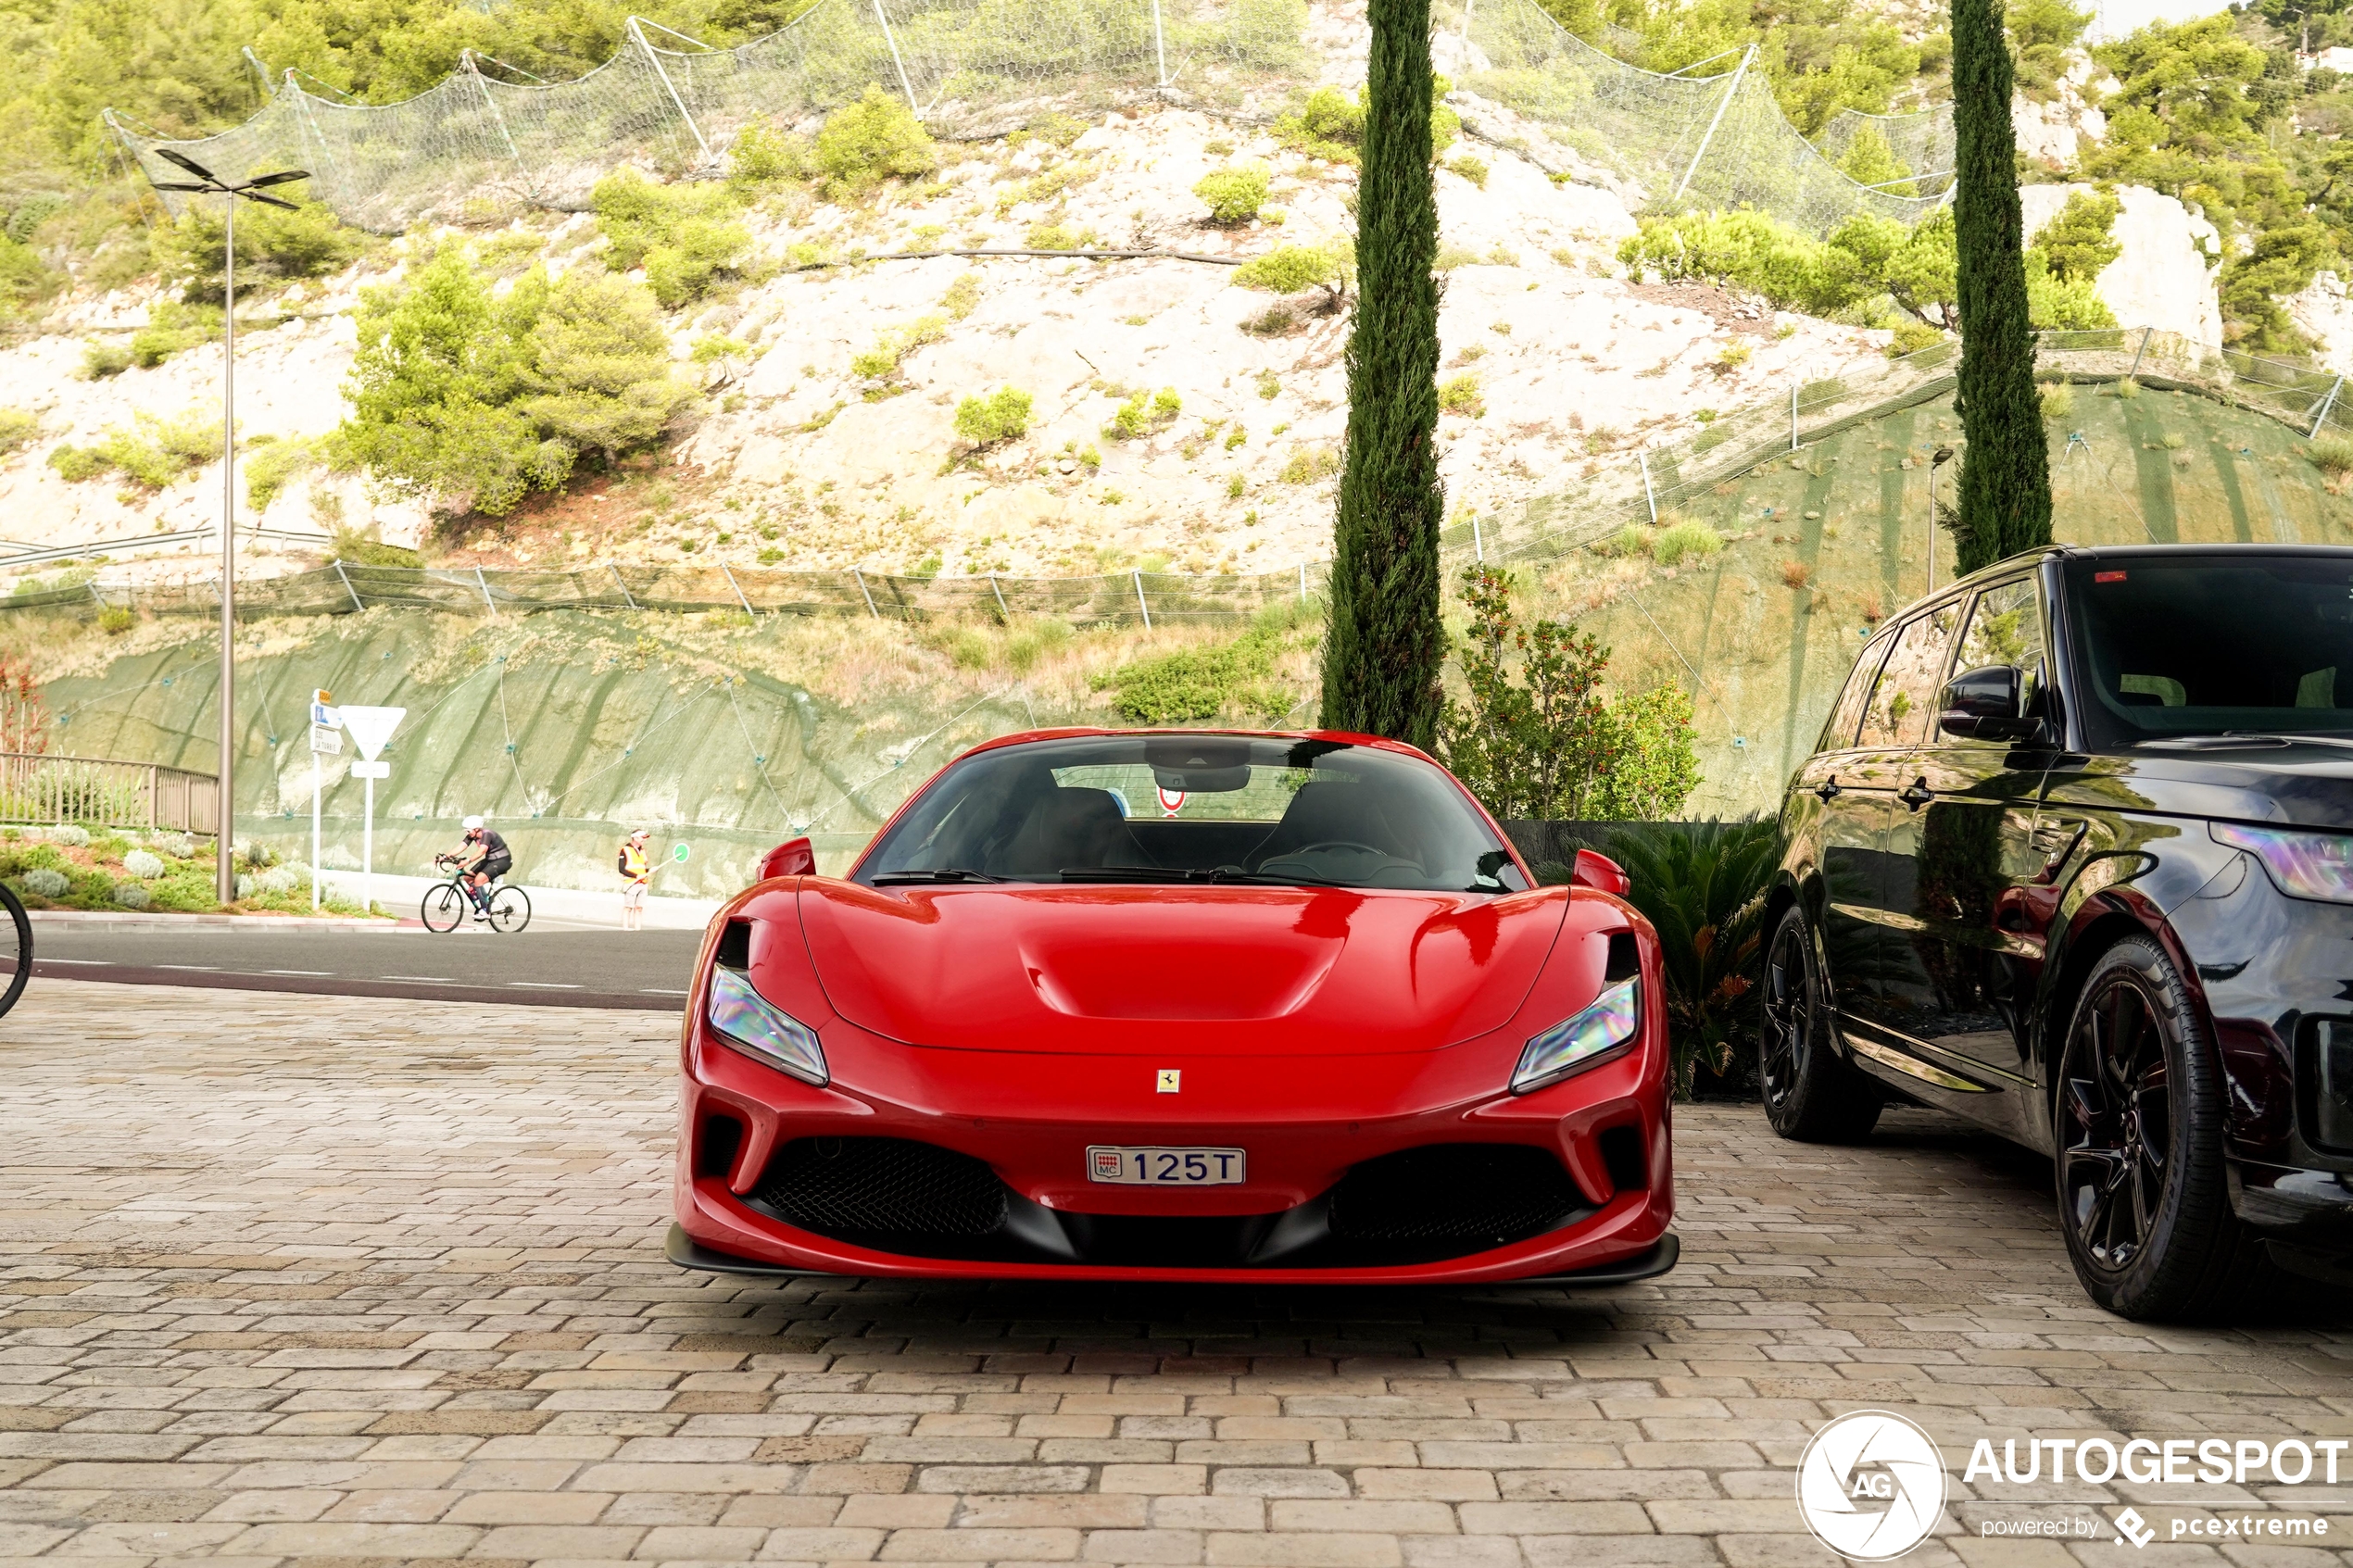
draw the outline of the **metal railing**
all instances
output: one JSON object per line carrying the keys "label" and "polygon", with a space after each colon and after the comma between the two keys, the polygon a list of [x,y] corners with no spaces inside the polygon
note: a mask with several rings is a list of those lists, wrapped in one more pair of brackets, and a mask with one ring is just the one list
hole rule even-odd
{"label": "metal railing", "polygon": [[181,831],[210,835],[219,828],[219,778],[157,764],[39,754],[0,752],[0,821]]}

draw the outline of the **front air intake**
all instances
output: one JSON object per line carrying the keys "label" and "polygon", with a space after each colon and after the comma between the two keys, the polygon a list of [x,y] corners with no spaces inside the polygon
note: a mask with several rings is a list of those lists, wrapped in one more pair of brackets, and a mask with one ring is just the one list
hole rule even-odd
{"label": "front air intake", "polygon": [[936,1242],[985,1237],[998,1232],[1006,1218],[1006,1189],[986,1162],[954,1151],[911,1140],[886,1138],[806,1138],[786,1143],[770,1161],[753,1195],[759,1204],[799,1229],[890,1250],[925,1252]]}
{"label": "front air intake", "polygon": [[1367,1160],[1353,1168],[1330,1192],[1330,1230],[1335,1242],[1416,1248],[1436,1247],[1442,1257],[1514,1242],[1554,1228],[1589,1208],[1584,1196],[1552,1152],[1527,1145],[1429,1145]]}

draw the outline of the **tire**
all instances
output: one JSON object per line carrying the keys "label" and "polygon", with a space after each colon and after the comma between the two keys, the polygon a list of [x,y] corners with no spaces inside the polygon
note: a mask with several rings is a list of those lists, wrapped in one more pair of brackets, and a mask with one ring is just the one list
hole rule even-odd
{"label": "tire", "polygon": [[1813,935],[1801,907],[1792,906],[1777,924],[1766,955],[1759,1035],[1759,1084],[1768,1123],[1780,1136],[1795,1141],[1840,1143],[1858,1141],[1868,1135],[1880,1115],[1884,1098],[1875,1085],[1837,1056]]}
{"label": "tire", "polygon": [[515,887],[501,887],[492,894],[488,901],[489,923],[494,930],[502,934],[521,933],[528,924],[531,917],[529,899],[522,888]]}
{"label": "tire", "polygon": [[6,964],[6,980],[0,983],[0,1016],[7,1013],[20,998],[31,976],[33,960],[32,930],[26,909],[13,891],[0,884],[0,906],[5,906],[6,922],[0,924],[0,961]]}
{"label": "tire", "polygon": [[2157,942],[2138,935],[2121,939],[2096,959],[2070,1011],[2056,1085],[2054,1164],[2060,1224],[2077,1276],[2095,1304],[2134,1321],[2196,1321],[2225,1313],[2275,1279],[2275,1265],[2230,1207],[2223,1148],[2227,1100],[2211,1042],[2177,969]]}
{"label": "tire", "polygon": [[446,883],[430,887],[423,896],[420,915],[427,930],[445,935],[453,930],[466,918],[468,900],[455,884]]}

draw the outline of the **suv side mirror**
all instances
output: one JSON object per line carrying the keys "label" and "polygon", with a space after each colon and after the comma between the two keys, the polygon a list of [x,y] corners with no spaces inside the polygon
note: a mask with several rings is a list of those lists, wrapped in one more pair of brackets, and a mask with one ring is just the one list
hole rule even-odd
{"label": "suv side mirror", "polygon": [[805,836],[788,840],[769,851],[760,862],[758,880],[763,881],[781,876],[815,874],[816,867],[812,840]]}
{"label": "suv side mirror", "polygon": [[2001,665],[1980,668],[1958,675],[1944,689],[1938,727],[1947,735],[1988,741],[2013,741],[2027,738],[2039,728],[2039,721],[2025,714],[2025,677],[2018,666]]}
{"label": "suv side mirror", "polygon": [[1631,878],[1613,859],[1593,850],[1579,849],[1571,872],[1571,884],[1623,897],[1630,892]]}

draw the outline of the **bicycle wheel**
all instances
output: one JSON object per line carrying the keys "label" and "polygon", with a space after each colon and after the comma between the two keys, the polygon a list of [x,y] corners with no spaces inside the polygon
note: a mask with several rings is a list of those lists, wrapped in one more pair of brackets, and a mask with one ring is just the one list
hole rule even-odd
{"label": "bicycle wheel", "polygon": [[503,934],[520,933],[528,925],[531,914],[530,903],[524,891],[518,887],[502,887],[492,895],[488,906],[489,922],[493,929]]}
{"label": "bicycle wheel", "polygon": [[0,988],[0,1015],[5,1015],[19,999],[31,976],[33,956],[31,926],[24,906],[13,891],[0,884],[0,906],[5,906],[7,919],[0,921],[0,977],[5,977],[5,986]]}
{"label": "bicycle wheel", "polygon": [[468,900],[455,883],[444,883],[429,888],[423,897],[421,911],[422,921],[428,930],[445,935],[454,929],[467,917]]}

